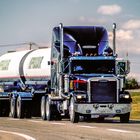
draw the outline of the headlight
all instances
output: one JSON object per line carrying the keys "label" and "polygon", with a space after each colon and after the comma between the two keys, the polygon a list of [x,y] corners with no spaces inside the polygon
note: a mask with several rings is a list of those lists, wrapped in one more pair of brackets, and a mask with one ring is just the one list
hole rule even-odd
{"label": "headlight", "polygon": [[124,98],[128,99],[129,97],[130,99],[130,95],[124,95]]}
{"label": "headlight", "polygon": [[76,95],[77,99],[85,99],[86,97],[86,95],[77,95],[77,97]]}
{"label": "headlight", "polygon": [[82,95],[77,95],[77,99],[82,99]]}
{"label": "headlight", "polygon": [[120,98],[122,98],[129,99],[130,97],[130,95],[128,94],[120,94]]}

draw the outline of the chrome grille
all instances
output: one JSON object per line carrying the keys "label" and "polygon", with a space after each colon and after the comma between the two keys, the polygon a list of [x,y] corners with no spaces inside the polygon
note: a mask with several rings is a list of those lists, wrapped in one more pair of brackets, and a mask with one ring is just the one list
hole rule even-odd
{"label": "chrome grille", "polygon": [[103,80],[105,81],[100,80],[98,81],[91,81],[90,85],[91,101],[91,102],[102,103],[109,103],[109,102],[113,103],[117,102],[117,93],[116,95],[117,89],[117,82],[115,81],[111,81]]}

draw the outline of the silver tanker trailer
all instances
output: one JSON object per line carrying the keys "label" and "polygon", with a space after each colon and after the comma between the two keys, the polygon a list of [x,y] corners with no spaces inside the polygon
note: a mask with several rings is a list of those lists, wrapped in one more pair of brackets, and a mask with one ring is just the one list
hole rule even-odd
{"label": "silver tanker trailer", "polygon": [[40,105],[42,96],[46,94],[48,91],[48,84],[50,80],[50,65],[48,65],[48,61],[50,61],[51,48],[47,48],[45,49],[31,50],[27,50],[23,51],[6,53],[0,57],[0,83],[1,87],[0,100],[0,115],[3,116],[9,116],[9,113],[11,113],[11,116],[15,118],[16,117],[21,118],[25,117],[25,116],[29,118],[33,115],[34,116],[40,116]]}

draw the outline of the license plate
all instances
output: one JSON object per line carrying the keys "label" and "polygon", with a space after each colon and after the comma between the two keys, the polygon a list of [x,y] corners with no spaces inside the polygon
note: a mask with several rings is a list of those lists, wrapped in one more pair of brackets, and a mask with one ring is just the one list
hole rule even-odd
{"label": "license plate", "polygon": [[98,109],[98,113],[102,114],[111,113],[111,111],[107,109],[100,109],[99,111]]}

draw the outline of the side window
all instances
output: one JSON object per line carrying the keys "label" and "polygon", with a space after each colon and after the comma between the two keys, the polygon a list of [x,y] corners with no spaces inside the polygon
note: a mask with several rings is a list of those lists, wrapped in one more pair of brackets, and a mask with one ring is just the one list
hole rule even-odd
{"label": "side window", "polygon": [[41,68],[41,64],[43,59],[43,57],[32,57],[30,63],[29,62],[29,67],[27,68],[32,69],[36,69]]}
{"label": "side window", "polygon": [[10,64],[10,60],[2,60],[0,63],[0,70],[8,70],[9,64]]}
{"label": "side window", "polygon": [[55,48],[53,48],[52,52],[52,56],[53,58],[57,58],[57,52]]}
{"label": "side window", "polygon": [[60,41],[60,31],[58,27],[57,27],[53,29],[53,34],[54,42],[58,41],[59,43]]}

